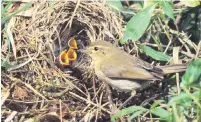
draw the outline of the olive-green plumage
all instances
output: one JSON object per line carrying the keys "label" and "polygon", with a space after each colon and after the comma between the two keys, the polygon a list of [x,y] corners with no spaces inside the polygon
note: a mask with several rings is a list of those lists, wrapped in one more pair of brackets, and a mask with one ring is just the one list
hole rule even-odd
{"label": "olive-green plumage", "polygon": [[92,59],[93,67],[94,65],[95,72],[99,79],[106,81],[109,84],[113,87],[114,87],[121,90],[127,91],[131,91],[141,89],[143,89],[149,86],[149,82],[153,80],[162,80],[164,75],[166,74],[178,72],[185,71],[186,67],[186,65],[184,64],[172,65],[157,67],[150,64],[138,58],[134,57],[119,49],[110,43],[105,41],[95,41],[97,42],[93,42],[89,45],[88,49],[84,51],[85,53],[89,54]]}

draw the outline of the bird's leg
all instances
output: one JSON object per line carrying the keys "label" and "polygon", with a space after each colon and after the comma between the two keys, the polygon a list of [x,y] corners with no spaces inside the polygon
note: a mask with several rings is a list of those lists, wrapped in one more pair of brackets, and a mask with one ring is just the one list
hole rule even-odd
{"label": "bird's leg", "polygon": [[162,94],[156,94],[156,95],[143,101],[140,106],[145,106],[149,104],[150,104],[151,100],[152,101],[161,95]]}
{"label": "bird's leg", "polygon": [[119,110],[123,108],[136,94],[136,91],[134,89],[131,93],[131,96],[118,108]]}
{"label": "bird's leg", "polygon": [[105,84],[108,95],[109,106],[113,114],[115,111],[115,104],[113,102],[112,93],[110,88],[108,84],[104,82]]}

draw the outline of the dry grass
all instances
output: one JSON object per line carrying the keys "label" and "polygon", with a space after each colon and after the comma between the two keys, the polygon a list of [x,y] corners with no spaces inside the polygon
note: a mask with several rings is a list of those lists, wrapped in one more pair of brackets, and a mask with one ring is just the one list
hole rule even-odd
{"label": "dry grass", "polygon": [[[105,89],[105,84],[101,82],[97,82],[97,80],[89,66],[91,61],[85,56],[78,53],[78,60],[70,67],[58,67],[56,64],[57,58],[60,52],[67,47],[67,42],[71,36],[75,36],[78,44],[78,48],[84,48],[91,42],[98,40],[105,40],[117,43],[123,32],[123,20],[102,3],[90,2],[83,2],[79,1],[76,3],[67,1],[65,2],[35,2],[29,12],[21,16],[15,16],[10,19],[8,23],[7,33],[2,33],[1,58],[3,59],[7,59],[15,65],[2,70],[2,82],[1,86],[2,90],[2,120],[12,119],[16,121],[34,120],[39,121],[49,120],[62,121],[110,121],[111,105],[108,100],[108,93]],[[189,41],[184,42],[181,38],[181,43],[185,46],[187,51],[180,50],[181,53],[190,58],[182,59],[183,60],[188,61],[199,56],[200,46],[194,45],[191,47],[198,51],[195,54],[191,53],[189,47],[184,44],[190,43]],[[117,98],[115,101],[116,107],[126,99],[128,95],[120,99],[118,97],[126,94],[114,92],[112,97]],[[145,98],[149,98],[149,96],[143,95],[137,98],[135,104],[143,103],[142,102]],[[158,46],[146,42],[144,44],[154,47]],[[174,55],[178,55],[177,49],[172,49],[175,50]],[[9,39],[11,42],[11,48],[9,48]],[[162,45],[169,49],[171,48],[167,45]]]}
{"label": "dry grass", "polygon": [[13,118],[16,121],[22,121],[36,119],[36,121],[43,121],[46,119],[53,119],[64,121],[69,120],[73,121],[84,120],[82,121],[100,119],[105,120],[109,120],[110,109],[108,107],[108,103],[107,96],[104,89],[104,84],[89,81],[89,77],[93,78],[93,73],[90,74],[83,70],[90,64],[90,60],[87,64],[82,55],[78,54],[79,56],[78,61],[74,62],[73,67],[63,67],[59,68],[55,65],[56,59],[61,51],[67,47],[67,42],[69,38],[75,35],[77,40],[78,46],[80,48],[86,47],[91,41],[100,40],[117,40],[122,33],[122,20],[115,15],[108,7],[101,3],[72,2],[68,1],[64,2],[35,2],[30,10],[29,8],[28,13],[23,14],[21,13],[22,16],[15,16],[10,19],[8,23],[8,35],[11,35],[11,44],[12,50],[9,52],[8,39],[6,37],[6,33],[3,33],[2,48],[1,53],[2,59],[6,59],[8,57],[9,62],[14,62],[14,65],[2,71],[2,92],[3,96],[2,103],[2,120]]}

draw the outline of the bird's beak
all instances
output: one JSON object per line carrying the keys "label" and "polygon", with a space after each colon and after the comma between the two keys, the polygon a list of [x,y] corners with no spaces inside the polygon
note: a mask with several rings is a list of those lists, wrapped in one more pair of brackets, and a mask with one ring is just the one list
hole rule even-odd
{"label": "bird's beak", "polygon": [[90,52],[86,49],[80,49],[77,51],[83,53],[88,54]]}

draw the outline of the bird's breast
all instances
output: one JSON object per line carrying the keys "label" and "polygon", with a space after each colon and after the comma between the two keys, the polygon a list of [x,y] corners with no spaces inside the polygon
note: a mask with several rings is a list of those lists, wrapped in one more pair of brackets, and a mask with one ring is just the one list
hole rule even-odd
{"label": "bird's breast", "polygon": [[115,79],[115,80],[109,78],[105,81],[114,88],[119,89],[117,90],[128,91],[138,90],[142,88],[141,84],[138,83],[133,81],[123,79],[119,80]]}
{"label": "bird's breast", "polygon": [[99,79],[107,83],[112,87],[119,90],[124,91],[128,91],[139,90],[143,89],[149,85],[148,81],[141,81],[141,83],[139,82],[127,79],[113,79],[106,76],[105,75],[102,71],[101,73],[101,70],[99,70],[95,69],[96,74]]}

